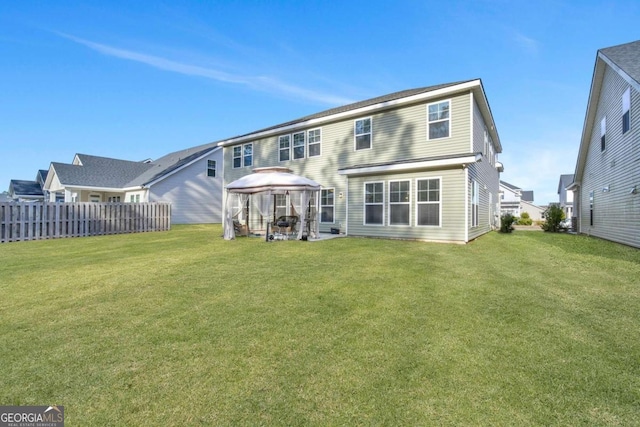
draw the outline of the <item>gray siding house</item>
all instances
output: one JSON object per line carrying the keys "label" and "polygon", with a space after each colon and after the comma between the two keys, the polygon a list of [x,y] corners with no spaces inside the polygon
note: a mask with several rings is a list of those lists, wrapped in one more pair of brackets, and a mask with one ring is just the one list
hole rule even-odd
{"label": "gray siding house", "polygon": [[602,49],[597,52],[591,87],[573,182],[570,188],[574,193],[574,210],[577,217],[577,231],[632,246],[640,247],[640,113],[640,40],[629,43]]}
{"label": "gray siding house", "polygon": [[[322,184],[319,198],[312,208],[320,211],[320,232],[328,232],[336,228],[347,235],[439,241],[465,243],[499,226],[499,175],[503,167],[496,159],[502,148],[481,80],[477,79],[402,91],[336,108],[219,142],[224,149],[225,185],[250,173],[255,168],[280,166]],[[283,213],[291,204],[283,194],[275,203]],[[262,219],[251,226],[255,229],[264,223]]]}
{"label": "gray siding house", "polygon": [[222,150],[216,143],[212,143],[171,153],[158,159],[138,162],[81,154],[76,154],[71,164],[51,162],[45,186],[51,202],[57,197],[67,202],[170,202],[172,206],[172,224],[195,223],[222,223]]}

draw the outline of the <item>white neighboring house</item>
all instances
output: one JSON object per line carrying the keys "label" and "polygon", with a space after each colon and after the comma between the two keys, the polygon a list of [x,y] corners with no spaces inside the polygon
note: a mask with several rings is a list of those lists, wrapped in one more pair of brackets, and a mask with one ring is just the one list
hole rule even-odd
{"label": "white neighboring house", "polygon": [[575,215],[577,219],[577,231],[620,243],[640,248],[640,40],[602,49],[597,52],[581,141],[574,176],[574,182],[570,188],[574,193]]}
{"label": "white neighboring house", "polygon": [[530,218],[535,221],[543,219],[543,215],[545,208],[534,204],[534,195],[533,191],[526,191],[521,188],[501,180],[500,183],[500,208],[501,216],[508,213],[514,216],[519,217],[525,212],[529,214]]}
{"label": "white neighboring house", "polygon": [[559,205],[563,210],[567,219],[571,219],[574,215],[573,202],[573,191],[568,191],[567,188],[570,187],[574,180],[574,174],[562,174],[560,178],[558,186]]}
{"label": "white neighboring house", "polygon": [[76,154],[71,164],[52,162],[50,167],[44,188],[49,194],[49,201],[54,202],[56,197],[64,197],[64,202],[124,202],[128,203],[151,202],[170,202],[172,206],[172,224],[195,223],[222,223],[222,149],[213,143],[171,153],[154,161],[148,160],[139,162],[80,154]]}

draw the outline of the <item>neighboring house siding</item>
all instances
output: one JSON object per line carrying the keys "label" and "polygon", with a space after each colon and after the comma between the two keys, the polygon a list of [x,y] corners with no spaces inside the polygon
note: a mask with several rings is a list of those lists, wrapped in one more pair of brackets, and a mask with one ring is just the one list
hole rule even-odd
{"label": "neighboring house siding", "polygon": [[[622,94],[630,86],[615,72],[606,65],[590,140],[580,192],[580,232],[635,246],[640,246],[640,196],[630,194],[630,189],[639,183],[640,135],[640,96],[632,87],[631,92],[631,130],[623,135],[621,120],[622,113],[621,102]],[[601,138],[600,122],[605,115],[607,124],[606,129],[606,149],[601,151]],[[590,193],[593,193],[593,225],[591,225],[591,208]]]}
{"label": "neighboring house siding", "polygon": [[[152,185],[150,189],[149,201],[157,201],[170,202],[172,206],[172,224],[222,223],[222,202],[221,198],[223,174],[222,165],[222,150],[218,150],[212,154],[203,158],[181,170]],[[216,160],[216,178],[207,176],[208,160]]]}

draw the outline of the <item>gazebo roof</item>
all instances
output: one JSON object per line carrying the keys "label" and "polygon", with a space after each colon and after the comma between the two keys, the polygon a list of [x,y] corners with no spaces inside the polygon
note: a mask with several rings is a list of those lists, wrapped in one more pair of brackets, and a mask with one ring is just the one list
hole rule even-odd
{"label": "gazebo roof", "polygon": [[282,167],[269,167],[267,168],[255,168],[252,173],[230,183],[225,187],[228,192],[251,194],[270,191],[276,193],[288,191],[302,191],[306,190],[317,191],[322,187],[319,183],[305,177],[293,174],[290,169]]}

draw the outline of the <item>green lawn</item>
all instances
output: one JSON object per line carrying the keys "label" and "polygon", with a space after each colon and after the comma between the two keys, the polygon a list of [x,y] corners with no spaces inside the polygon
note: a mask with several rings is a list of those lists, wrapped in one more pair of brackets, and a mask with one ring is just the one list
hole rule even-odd
{"label": "green lawn", "polygon": [[220,226],[176,226],[169,232],[1,244],[0,254],[0,405],[64,405],[67,426],[254,425],[519,425],[640,425],[640,250],[582,236],[536,232],[491,233],[467,245],[347,238],[316,242],[289,241],[267,243],[259,239],[222,240]]}

